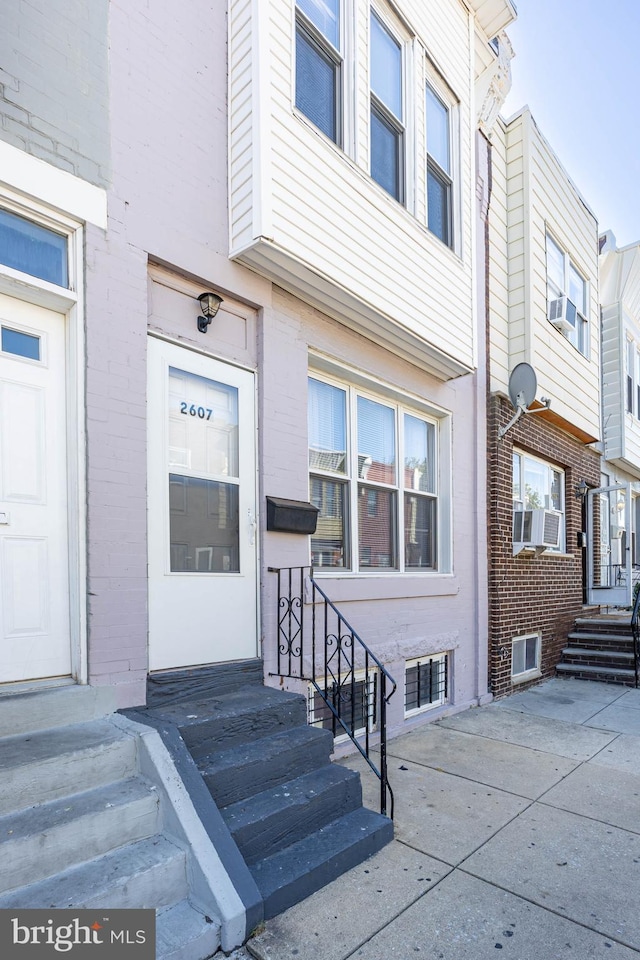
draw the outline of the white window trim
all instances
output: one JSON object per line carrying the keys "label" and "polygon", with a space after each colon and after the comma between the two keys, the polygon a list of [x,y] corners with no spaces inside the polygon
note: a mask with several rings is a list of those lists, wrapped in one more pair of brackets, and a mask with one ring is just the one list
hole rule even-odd
{"label": "white window trim", "polygon": [[[559,511],[552,507],[544,507],[540,508],[555,513],[560,513],[562,517],[560,535],[560,542],[558,547],[546,547],[543,552],[554,556],[564,555],[566,550],[566,519],[567,515],[566,496],[566,469],[544,458],[514,447],[512,453],[512,463],[515,456],[526,458],[544,465],[548,469],[556,470],[562,477],[562,507]],[[516,501],[512,496],[513,513],[515,510],[515,503],[523,503],[522,510],[533,509],[525,507],[523,499]],[[517,544],[521,547],[523,542],[513,539],[514,553],[521,551],[516,549]],[[524,548],[529,550],[536,549],[532,545]]]}
{"label": "white window trim", "polygon": [[[312,356],[309,363],[308,377],[319,379],[346,392],[346,426],[347,458],[351,461],[351,435],[356,415],[357,395],[364,396],[376,402],[394,404],[397,424],[399,413],[418,414],[421,418],[433,423],[436,429],[435,444],[435,466],[437,515],[436,532],[436,568],[405,568],[402,545],[404,504],[400,502],[405,491],[398,482],[395,488],[399,497],[397,543],[400,565],[399,569],[380,568],[360,570],[356,561],[353,530],[357,522],[357,478],[349,474],[334,477],[349,484],[350,536],[352,555],[351,568],[335,567],[320,567],[314,570],[314,576],[351,579],[392,578],[439,578],[452,573],[452,428],[450,414],[398,389],[338,365],[326,358]],[[309,474],[330,479],[335,475],[307,469]]]}
{"label": "white window trim", "polygon": [[[584,282],[584,292],[586,313],[581,312],[576,303],[577,316],[585,323],[585,351],[581,351],[577,344],[573,342],[569,332],[559,331],[571,344],[581,356],[590,359],[591,347],[591,324],[589,320],[588,311],[590,300],[590,282],[585,271],[581,268],[568,251],[566,245],[562,243],[550,228],[546,225],[545,232],[545,261],[547,296],[547,319],[550,300],[548,290],[550,284],[548,254],[548,238],[552,241],[562,254],[564,259],[563,289],[559,293],[560,297],[565,296],[570,300],[569,291],[570,287],[569,274],[572,266]],[[553,326],[553,321],[548,321]]]}
{"label": "white window trim", "polygon": [[[0,264],[0,293],[65,314],[67,326],[66,346],[67,394],[68,518],[70,644],[72,677],[80,684],[88,681],[87,639],[86,484],[85,400],[84,269],[84,227],[72,214],[62,213],[42,200],[34,200],[18,191],[0,184],[0,207],[65,236],[68,241],[68,289]],[[74,190],[81,181],[67,173],[61,182],[56,176],[44,177],[42,195],[48,196],[50,185],[66,186],[71,191],[61,193],[73,209],[85,208],[85,213],[99,220],[100,212],[87,198],[95,200],[98,195],[90,191]],[[15,178],[20,184],[33,173],[29,156],[22,151],[15,151],[20,154],[25,176]],[[0,142],[0,163],[2,159],[4,145]],[[2,172],[6,179],[12,169]],[[106,201],[104,210],[106,227]]]}
{"label": "white window trim", "polygon": [[[340,48],[335,48],[297,4],[293,3],[292,18],[293,53],[292,58],[292,100],[293,112],[301,121],[308,124],[330,144],[349,155],[353,155],[355,107],[355,92],[353,82],[353,71],[349,68],[353,60],[353,43],[352,0],[340,0],[339,6],[340,26]],[[337,92],[336,141],[329,137],[296,105],[297,90],[296,85],[297,29],[299,24],[337,65]]]}
{"label": "white window trim", "polygon": [[[541,633],[539,631],[512,638],[511,647],[512,656],[511,659],[511,679],[513,684],[519,684],[541,676],[541,648],[542,640]],[[513,649],[515,644],[521,642],[525,642],[531,639],[536,639],[536,665],[535,667],[517,674],[513,674]]]}
{"label": "white window trim", "polygon": [[[424,656],[405,661],[403,698],[404,712],[404,717],[408,718],[434,710],[450,702],[451,665],[451,655],[449,650],[434,654],[428,654]],[[440,663],[446,662],[447,678],[447,690],[443,696],[436,700],[408,710],[406,708],[407,680],[407,675],[408,669],[425,663],[429,661],[436,661]]]}

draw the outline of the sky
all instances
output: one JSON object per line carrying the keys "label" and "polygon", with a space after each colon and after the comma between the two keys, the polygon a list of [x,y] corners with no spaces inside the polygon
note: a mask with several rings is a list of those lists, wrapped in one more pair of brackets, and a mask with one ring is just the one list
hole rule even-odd
{"label": "sky", "polygon": [[516,0],[518,19],[507,31],[516,54],[511,63],[512,87],[501,112],[507,119],[527,103],[538,126],[583,197],[598,219],[600,232],[612,230],[619,246],[640,241],[640,0]]}

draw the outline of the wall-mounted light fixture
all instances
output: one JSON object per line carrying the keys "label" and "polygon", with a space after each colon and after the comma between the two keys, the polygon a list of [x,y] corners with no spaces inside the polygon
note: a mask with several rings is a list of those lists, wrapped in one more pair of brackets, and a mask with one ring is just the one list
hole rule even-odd
{"label": "wall-mounted light fixture", "polygon": [[584,500],[589,488],[587,483],[583,478],[579,483],[575,485],[574,489],[574,493],[576,500]]}
{"label": "wall-mounted light fixture", "polygon": [[206,333],[209,325],[218,312],[220,305],[223,301],[223,298],[216,294],[211,292],[205,292],[198,297],[203,315],[198,317],[197,324],[199,332]]}

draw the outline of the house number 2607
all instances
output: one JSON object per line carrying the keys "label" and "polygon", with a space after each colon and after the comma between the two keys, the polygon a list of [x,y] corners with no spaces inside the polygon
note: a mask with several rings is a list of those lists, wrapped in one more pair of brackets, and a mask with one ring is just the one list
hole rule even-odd
{"label": "house number 2607", "polygon": [[180,402],[180,413],[186,415],[208,420],[211,418],[213,412],[212,409],[206,408],[185,402]]}

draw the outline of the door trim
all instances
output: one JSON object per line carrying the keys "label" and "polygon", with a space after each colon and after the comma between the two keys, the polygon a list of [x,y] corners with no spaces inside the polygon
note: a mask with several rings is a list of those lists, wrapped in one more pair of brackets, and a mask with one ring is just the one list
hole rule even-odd
{"label": "door trim", "polygon": [[49,209],[41,202],[33,201],[3,187],[0,191],[0,205],[36,223],[54,228],[68,238],[69,290],[0,264],[0,293],[63,314],[65,318],[65,360],[67,471],[67,510],[71,679],[79,684],[88,684],[87,619],[87,537],[86,492],[85,376],[84,243],[84,229],[80,222],[55,210]]}

